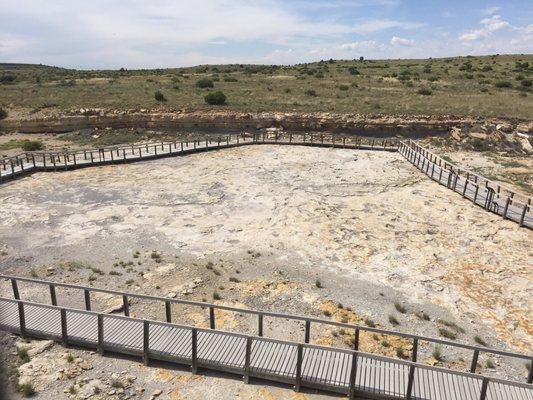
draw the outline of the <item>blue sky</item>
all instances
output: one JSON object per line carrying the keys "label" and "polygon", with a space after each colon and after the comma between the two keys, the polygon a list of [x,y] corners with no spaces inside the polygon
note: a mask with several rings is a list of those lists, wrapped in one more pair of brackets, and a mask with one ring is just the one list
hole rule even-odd
{"label": "blue sky", "polygon": [[256,0],[90,0],[0,0],[0,62],[27,62],[88,69],[99,68],[145,68],[187,66],[211,63],[263,63],[289,64],[333,58],[339,59],[368,58],[419,58],[484,54],[533,53],[533,1],[517,0],[498,1],[456,0],[441,1],[421,0]]}

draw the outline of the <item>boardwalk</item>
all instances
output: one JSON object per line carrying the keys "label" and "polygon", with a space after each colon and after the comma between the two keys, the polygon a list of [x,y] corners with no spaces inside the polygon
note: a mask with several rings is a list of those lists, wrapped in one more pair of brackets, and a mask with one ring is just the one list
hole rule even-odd
{"label": "boardwalk", "polygon": [[[262,337],[262,325],[258,336],[227,332],[215,329],[214,308],[245,312],[244,310],[204,303],[197,303],[209,310],[212,318],[210,330],[158,321],[130,318],[128,306],[124,310],[125,316],[106,314],[90,311],[90,292],[104,292],[122,295],[126,305],[129,297],[163,301],[169,311],[171,302],[196,305],[196,303],[184,300],[162,298],[30,279],[0,276],[11,280],[15,299],[0,298],[0,329],[24,336],[52,339],[67,345],[75,345],[98,349],[100,355],[107,351],[143,357],[145,364],[152,358],[190,366],[194,374],[200,367],[243,375],[246,382],[253,377],[291,384],[298,390],[302,387],[316,388],[328,391],[373,398],[453,400],[533,400],[533,385],[489,378],[470,372],[460,372],[416,363],[416,350],[413,354],[414,361],[402,360],[350,350],[308,344],[308,331],[311,321],[329,323],[325,321],[296,316],[247,311],[258,315],[262,324],[263,318],[269,315],[306,321],[306,343],[289,342]],[[18,280],[31,283],[48,284],[53,305],[41,304],[19,300]],[[83,290],[86,301],[86,310],[58,307],[55,286]],[[480,350],[528,359],[532,357],[485,348],[455,344],[475,350],[473,364],[474,370]],[[444,343],[440,340],[396,333],[401,336],[414,338],[415,350],[419,339]],[[376,328],[350,326],[357,329],[387,332]],[[528,381],[533,377],[530,372]]]}
{"label": "boardwalk", "polygon": [[[193,153],[256,144],[299,145],[338,148],[390,151],[399,151],[406,159],[433,179],[470,200],[475,204],[526,227],[533,229],[533,214],[531,210],[531,197],[520,196],[508,189],[500,191],[501,186],[475,174],[467,172],[465,177],[461,175],[461,169],[443,160],[411,141],[365,139],[352,136],[315,134],[264,134],[230,135],[214,139],[213,137],[201,140],[150,143],[95,149],[60,152],[31,152],[0,160],[0,183],[40,171],[63,171],[93,166],[141,161],[174,156],[182,156]],[[485,184],[481,185],[482,180]]]}
{"label": "boardwalk", "polygon": [[247,145],[262,144],[277,144],[359,149],[368,150],[397,151],[397,142],[388,140],[360,139],[351,140],[346,136],[332,136],[304,134],[292,135],[278,135],[255,134],[250,136],[230,135],[223,137],[199,139],[188,141],[162,142],[120,146],[86,150],[76,150],[61,152],[34,152],[26,153],[13,157],[0,159],[0,182],[26,175],[39,171],[63,171],[92,166],[140,161],[173,156],[181,156],[198,152],[215,150]]}
{"label": "boardwalk", "polygon": [[437,157],[413,142],[400,143],[399,151],[404,157],[433,180],[447,187],[475,204],[503,217],[518,223],[523,226],[533,229],[533,214],[531,210],[531,197],[519,196],[509,190],[502,191],[500,186],[481,177],[467,172],[465,176],[461,175],[461,170]]}

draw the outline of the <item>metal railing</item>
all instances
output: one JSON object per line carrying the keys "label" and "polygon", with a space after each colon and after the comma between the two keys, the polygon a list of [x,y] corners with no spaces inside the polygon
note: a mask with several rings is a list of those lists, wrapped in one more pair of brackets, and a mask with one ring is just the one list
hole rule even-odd
{"label": "metal railing", "polygon": [[[145,365],[154,359],[190,365],[192,373],[196,374],[199,367],[242,374],[245,382],[254,377],[294,384],[294,388],[298,392],[303,386],[348,394],[352,399],[359,394],[373,398],[417,399],[506,400],[530,399],[533,394],[533,387],[527,384],[486,377],[466,372],[452,371],[438,367],[350,350],[272,339],[255,336],[123,316],[4,298],[0,298],[0,328],[20,335],[50,339],[61,342],[64,346],[77,345],[95,348],[101,355],[106,351],[141,356]],[[213,346],[221,346],[231,342],[231,351],[212,351]],[[31,315],[38,315],[37,320],[32,320]],[[45,315],[46,324],[41,324]]]}
{"label": "metal railing", "polygon": [[311,324],[324,325],[353,330],[353,349],[358,352],[361,332],[367,332],[387,335],[410,340],[412,344],[411,361],[416,362],[418,358],[418,348],[421,341],[472,351],[469,373],[475,373],[478,367],[478,359],[481,354],[491,354],[529,361],[530,363],[527,383],[533,383],[533,354],[524,354],[462,343],[431,337],[411,334],[373,327],[340,322],[305,316],[261,311],[180,299],[174,299],[156,296],[130,293],[119,291],[43,280],[6,275],[0,275],[0,279],[10,280],[14,299],[20,300],[19,281],[33,284],[49,286],[51,305],[57,306],[56,286],[83,291],[86,312],[91,310],[91,292],[103,293],[122,297],[122,309],[125,317],[130,315],[130,298],[157,301],[164,305],[166,323],[172,323],[172,304],[179,304],[197,307],[209,310],[209,323],[210,329],[216,329],[216,319],[215,310],[222,310],[236,313],[253,315],[257,317],[257,336],[262,337],[264,333],[264,317],[279,318],[303,322],[305,326],[303,342],[309,343],[311,335]]}
{"label": "metal railing", "polygon": [[410,140],[399,144],[399,151],[406,159],[432,179],[443,185],[467,199],[491,212],[518,223],[520,225],[533,229],[533,215],[531,211],[531,197],[519,194],[485,178],[462,169],[436,156],[417,144]]}
{"label": "metal railing", "polygon": [[183,155],[201,151],[214,150],[252,144],[283,144],[373,150],[397,151],[397,141],[386,139],[381,140],[336,134],[329,135],[304,133],[300,134],[286,133],[258,133],[252,134],[229,135],[221,137],[206,137],[202,139],[197,138],[190,140],[152,142],[148,143],[106,147],[95,149],[56,151],[44,151],[28,152],[14,156],[0,159],[0,182],[38,171],[54,171],[67,170],[97,165],[131,162],[142,160]]}

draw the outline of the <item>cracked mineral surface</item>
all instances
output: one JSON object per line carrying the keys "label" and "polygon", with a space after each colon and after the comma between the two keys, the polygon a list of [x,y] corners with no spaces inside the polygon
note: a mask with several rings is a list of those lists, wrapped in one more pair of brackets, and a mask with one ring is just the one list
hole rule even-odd
{"label": "cracked mineral surface", "polygon": [[[223,304],[369,324],[369,320],[385,328],[439,337],[439,328],[455,326],[458,341],[473,343],[476,334],[492,346],[527,353],[533,344],[531,291],[533,287],[532,248],[533,232],[487,212],[425,177],[397,153],[260,145],[159,160],[54,173],[38,173],[0,187],[0,266],[1,272],[178,298],[213,301]],[[102,359],[89,352],[73,349],[78,360],[70,367],[61,359],[62,379],[49,382],[49,371],[32,375],[41,398],[76,397],[99,385],[103,388],[94,397],[149,396],[153,390],[162,390],[161,398],[203,398],[211,394],[216,379],[219,398],[300,398],[287,387],[249,386],[212,374],[196,377],[171,369],[136,365],[131,369],[136,378],[120,393],[111,380],[133,361]],[[265,319],[265,336],[301,340],[303,329],[299,324]],[[251,332],[255,323],[241,315],[218,311],[217,320],[222,329]],[[410,346],[400,341],[370,335],[362,340],[363,349],[393,356],[395,346]],[[316,343],[349,346],[350,335],[330,328],[317,328],[311,339]],[[203,326],[208,323],[206,310],[175,307],[176,321]],[[444,363],[465,370],[470,354],[451,355],[443,360],[431,360],[432,347],[422,343],[423,359],[434,364]],[[133,300],[132,314],[162,319],[164,311],[158,306]],[[120,309],[120,299],[102,295],[94,297],[95,307],[108,311]],[[49,302],[47,288],[21,287],[23,297]],[[527,370],[521,364],[497,370],[494,375],[522,379]],[[58,357],[66,351],[57,345],[30,360],[45,369],[39,357]],[[68,291],[60,291],[59,298],[81,308],[83,299]],[[145,393],[135,391],[143,380],[149,388]],[[389,315],[395,315],[400,325],[391,327]],[[88,361],[98,367],[85,370],[80,364]],[[63,378],[68,368],[76,368],[72,378]],[[394,303],[403,304],[407,311],[399,312]],[[76,394],[68,393],[69,385],[76,385]],[[9,286],[2,282],[1,291],[8,294]],[[302,397],[321,398],[311,391]],[[507,360],[494,358],[497,365]],[[419,317],[423,311],[429,320]]]}

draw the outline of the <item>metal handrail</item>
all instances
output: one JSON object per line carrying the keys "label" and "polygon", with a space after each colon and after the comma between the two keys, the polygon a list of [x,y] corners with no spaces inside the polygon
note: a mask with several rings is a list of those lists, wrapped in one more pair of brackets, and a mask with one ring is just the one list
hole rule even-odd
{"label": "metal handrail", "polygon": [[[0,279],[5,279],[11,281],[13,288],[15,298],[19,297],[17,281],[46,285],[54,288],[53,293],[55,298],[55,287],[61,287],[79,290],[82,290],[87,293],[94,292],[104,293],[113,295],[122,296],[126,304],[129,298],[139,298],[139,299],[160,301],[166,304],[172,303],[177,304],[182,304],[210,309],[211,328],[214,328],[215,324],[214,310],[216,309],[246,314],[256,315],[260,317],[260,332],[262,337],[262,318],[266,316],[276,318],[281,318],[306,322],[306,343],[309,341],[310,323],[321,324],[340,327],[355,330],[357,337],[361,331],[366,332],[377,333],[410,339],[418,341],[425,341],[437,344],[470,350],[474,350],[474,357],[476,360],[480,353],[495,354],[508,357],[529,360],[533,361],[533,354],[524,354],[494,349],[495,348],[484,347],[461,343],[430,337],[353,324],[345,323],[298,315],[260,311],[227,306],[204,302],[168,298],[157,296],[132,293],[107,289],[90,287],[72,284],[60,283],[51,281],[0,274]],[[359,343],[355,343],[356,351]],[[53,298],[51,302],[56,302]],[[417,355],[413,354],[415,359]]]}
{"label": "metal handrail", "polygon": [[[415,369],[422,369],[434,371],[445,374],[465,377],[481,381],[483,387],[490,382],[531,390],[533,386],[529,384],[481,375],[468,372],[457,371],[435,366],[431,366],[408,360],[401,360],[385,356],[377,355],[354,350],[341,349],[311,344],[304,344],[283,340],[272,339],[251,335],[235,333],[217,329],[213,330],[172,323],[166,323],[149,319],[144,319],[125,316],[110,315],[99,312],[83,310],[15,299],[0,297],[0,301],[18,304],[19,318],[24,322],[24,305],[33,306],[50,309],[59,310],[61,317],[61,339],[65,345],[69,342],[66,317],[66,312],[89,314],[97,317],[99,327],[104,318],[118,318],[138,322],[144,325],[142,354],[144,363],[149,364],[149,358],[155,356],[150,354],[149,337],[149,325],[162,325],[191,331],[195,336],[197,332],[215,332],[222,335],[242,337],[247,340],[266,341],[303,348],[322,350],[352,355],[354,360],[361,357],[409,367],[408,381],[405,398],[409,398],[414,380]],[[100,353],[104,353],[105,347],[102,336],[99,331],[97,346]],[[352,397],[354,389],[354,379],[350,375],[350,382],[346,390]],[[197,361],[193,355],[190,361],[193,373],[196,373]],[[298,374],[294,377],[297,391],[302,379]],[[301,370],[302,358],[298,356],[296,370]],[[249,354],[252,346],[246,346],[246,358],[249,362]],[[191,345],[192,354],[196,354],[195,341]],[[480,400],[486,400],[486,394],[481,390]],[[243,368],[247,376],[249,373],[248,366],[246,362]],[[25,331],[20,327],[20,335],[26,335]],[[326,386],[333,385],[329,382]]]}
{"label": "metal handrail", "polygon": [[[421,154],[427,159],[428,159],[424,154],[429,154],[435,159],[439,159],[444,161],[444,168],[448,170],[447,166],[453,167],[449,170],[453,170],[455,168],[457,174],[460,175],[462,171],[467,173],[467,179],[471,181],[469,177],[473,176],[480,180],[484,180],[487,186],[489,184],[494,187],[498,187],[506,191],[511,195],[516,195],[526,199],[521,202],[526,202],[530,204],[532,200],[532,197],[523,193],[517,192],[506,186],[498,183],[495,183],[481,175],[478,174],[458,165],[443,159],[442,157],[437,155],[433,153],[423,146],[417,143],[410,139],[407,145],[413,148]],[[429,160],[434,163],[436,162],[429,159]],[[516,198],[513,198],[513,201],[516,201]]]}

